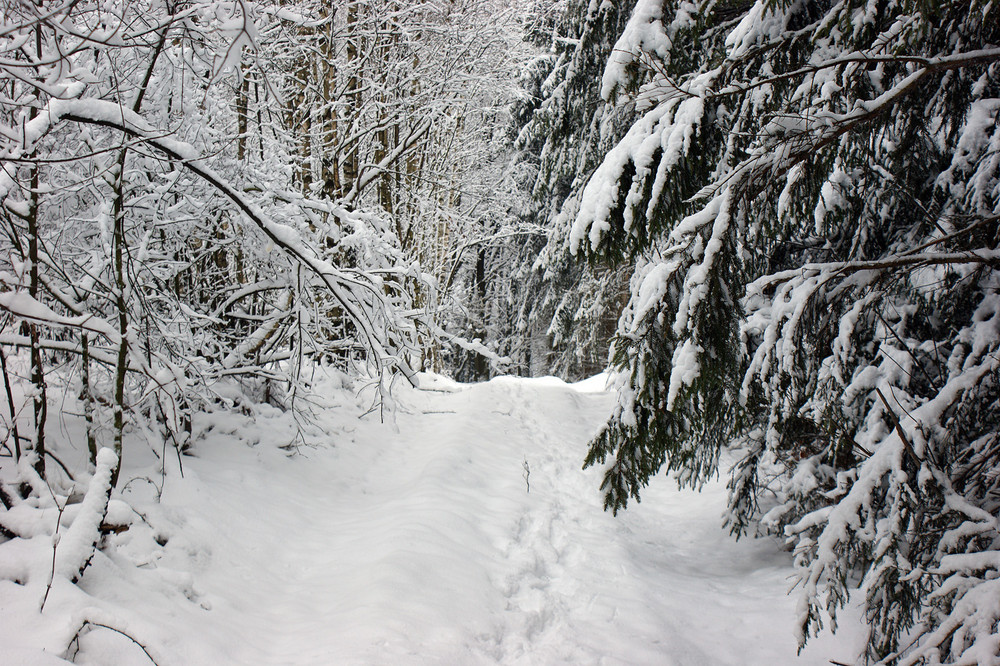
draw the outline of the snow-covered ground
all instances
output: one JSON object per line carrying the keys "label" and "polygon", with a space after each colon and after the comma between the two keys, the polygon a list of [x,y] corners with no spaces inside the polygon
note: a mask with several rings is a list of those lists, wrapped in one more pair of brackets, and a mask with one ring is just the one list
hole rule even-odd
{"label": "snow-covered ground", "polygon": [[[0,544],[0,663],[48,665],[69,657],[82,664],[242,664],[823,664],[852,661],[862,636],[857,628],[817,638],[797,657],[794,633],[795,604],[789,555],[767,540],[732,541],[720,527],[725,495],[724,482],[711,483],[700,493],[679,490],[666,478],[647,489],[642,502],[615,518],[601,510],[600,470],[580,470],[587,442],[611,405],[599,379],[569,386],[558,380],[500,378],[484,384],[460,385],[438,377],[423,377],[422,389],[397,388],[394,418],[360,417],[372,400],[335,377],[318,383],[319,402],[298,440],[289,414],[257,405],[254,414],[216,413],[197,423],[201,436],[180,477],[176,458],[166,457],[166,477],[151,450],[126,450],[124,499],[137,510],[127,531],[110,536],[78,587],[57,579],[42,614],[37,613],[53,555],[50,535]],[[85,619],[91,623],[76,641],[72,638]]]}

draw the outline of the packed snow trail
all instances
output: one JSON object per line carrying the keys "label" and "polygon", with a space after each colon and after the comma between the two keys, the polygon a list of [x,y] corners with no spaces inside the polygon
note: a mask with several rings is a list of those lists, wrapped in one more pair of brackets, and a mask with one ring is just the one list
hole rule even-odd
{"label": "packed snow trail", "polygon": [[[485,384],[465,385],[425,376],[422,389],[398,388],[393,418],[382,424],[377,414],[359,418],[372,397],[320,383],[316,388],[326,403],[306,429],[309,446],[289,439],[288,414],[260,406],[252,429],[240,415],[214,414],[181,477],[168,474],[161,503],[147,507],[150,523],[170,524],[161,554],[134,553],[135,570],[121,565],[131,542],[124,538],[118,554],[96,560],[82,587],[113,610],[113,619],[158,652],[160,665],[222,663],[271,665],[540,664],[765,665],[851,661],[858,636],[822,636],[796,657],[790,557],[769,540],[733,541],[721,528],[725,483],[711,482],[702,493],[678,491],[671,480],[659,477],[637,504],[615,518],[601,509],[600,470],[581,470],[587,442],[610,409],[611,397],[592,382],[573,386],[554,379],[499,378]],[[149,663],[121,637],[92,632],[81,643],[78,663]],[[145,484],[130,485],[136,503]]]}
{"label": "packed snow trail", "polygon": [[[643,502],[616,519],[602,511],[598,470],[580,470],[586,443],[611,406],[609,394],[571,387],[555,379],[526,380],[503,378],[467,387],[440,380],[424,380],[430,390],[398,390],[394,424],[344,419],[343,408],[326,411],[318,423],[330,431],[330,446],[300,449],[300,457],[248,461],[246,468],[233,469],[231,452],[217,465],[201,459],[188,466],[206,465],[197,500],[212,528],[222,530],[200,578],[204,594],[241,629],[233,662],[264,664],[773,664],[796,662],[788,558],[770,541],[733,542],[720,528],[723,486],[715,482],[702,494],[678,492],[666,478],[650,488]],[[850,647],[828,639],[813,645],[801,663],[827,663],[830,658],[850,655]]]}

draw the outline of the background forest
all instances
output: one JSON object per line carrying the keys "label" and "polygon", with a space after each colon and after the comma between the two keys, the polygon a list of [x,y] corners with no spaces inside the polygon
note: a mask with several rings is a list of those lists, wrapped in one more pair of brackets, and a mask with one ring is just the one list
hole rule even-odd
{"label": "background forest", "polygon": [[[348,0],[331,2],[4,0],[0,44],[0,363],[4,382],[0,546],[29,536],[4,517],[45,497],[68,499],[86,477],[93,524],[60,574],[76,581],[89,563],[132,436],[180,462],[194,445],[194,415],[268,403],[309,425],[315,368],[343,370],[375,387],[372,410],[393,410],[393,387],[426,370],[473,382],[504,373],[578,379],[609,368],[617,404],[592,442],[584,464],[602,469],[605,508],[620,512],[662,471],[693,488],[720,474],[730,477],[726,525],[734,536],[769,534],[785,541],[798,563],[801,645],[859,598],[868,629],[863,663],[995,663],[1000,655],[1000,4],[982,0],[757,0],[520,0]],[[82,422],[86,460],[59,444],[64,422]]]}

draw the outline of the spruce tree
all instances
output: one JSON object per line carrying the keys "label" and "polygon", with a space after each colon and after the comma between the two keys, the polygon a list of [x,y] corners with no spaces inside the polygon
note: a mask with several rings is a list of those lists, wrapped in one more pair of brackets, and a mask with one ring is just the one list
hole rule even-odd
{"label": "spruce tree", "polygon": [[550,373],[573,378],[594,374],[604,366],[608,342],[627,287],[629,261],[618,266],[584,265],[573,261],[566,242],[582,189],[606,152],[620,139],[636,114],[632,105],[610,106],[593,86],[630,16],[634,0],[612,3],[590,0],[538,0],[531,9],[526,39],[542,51],[527,67],[522,80],[523,99],[514,106],[512,129],[526,188],[531,191],[531,202],[521,216],[547,230],[548,241],[525,246],[516,274],[518,302],[517,324],[523,338],[544,339],[544,345],[534,344],[517,358],[527,373]]}
{"label": "spruce tree", "polygon": [[1000,659],[1000,429],[996,416],[1000,395],[1000,6],[978,0],[825,1],[690,2],[639,0],[606,65],[599,87],[603,100],[636,109],[633,121],[563,213],[572,218],[569,247],[591,261],[634,262],[630,300],[622,312],[611,351],[619,404],[591,445],[586,465],[603,465],[606,507],[618,512],[662,469],[674,471],[682,483],[696,486],[719,471],[720,452],[728,445],[740,452],[730,483],[729,527],[737,536],[755,527],[783,537],[794,548],[801,578],[800,642],[836,616],[851,594],[859,595],[870,628],[865,659],[889,663],[985,663]]}

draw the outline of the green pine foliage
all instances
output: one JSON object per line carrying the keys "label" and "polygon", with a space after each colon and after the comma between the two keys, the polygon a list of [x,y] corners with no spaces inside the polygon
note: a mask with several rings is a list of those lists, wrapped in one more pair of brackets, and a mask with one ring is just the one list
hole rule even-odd
{"label": "green pine foliage", "polygon": [[[735,447],[728,525],[737,536],[755,528],[786,538],[801,569],[801,642],[835,618],[849,597],[861,599],[870,630],[866,660],[888,663],[986,663],[1000,659],[1000,346],[1000,5],[979,0],[685,2],[639,0],[594,86],[610,106],[593,125],[577,125],[578,144],[595,135],[617,137],[581,188],[563,204],[570,249],[591,261],[632,265],[631,297],[621,314],[611,352],[619,398],[614,414],[592,443],[586,464],[603,466],[606,506],[617,513],[662,469],[694,487],[718,471],[723,448]],[[610,119],[629,118],[623,133]]]}

